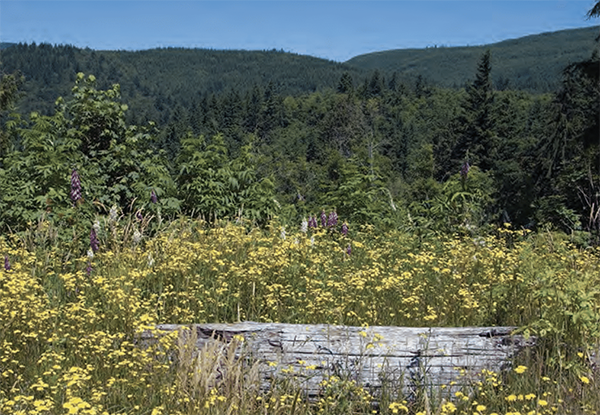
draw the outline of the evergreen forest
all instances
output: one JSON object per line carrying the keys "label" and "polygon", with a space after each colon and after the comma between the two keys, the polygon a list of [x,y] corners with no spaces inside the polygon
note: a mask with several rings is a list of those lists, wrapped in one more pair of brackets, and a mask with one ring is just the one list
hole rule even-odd
{"label": "evergreen forest", "polygon": [[[389,69],[390,61],[380,60],[385,68],[368,69],[364,55],[342,64],[280,51],[259,52],[164,49],[136,52],[102,52],[65,46],[15,44],[3,46],[1,173],[0,225],[5,230],[23,230],[42,215],[57,221],[69,221],[71,173],[76,171],[81,180],[87,215],[106,214],[114,206],[128,213],[145,210],[154,213],[160,207],[162,216],[198,215],[207,219],[245,217],[260,225],[275,217],[291,225],[325,210],[333,211],[350,224],[366,224],[421,233],[479,233],[504,222],[519,228],[562,230],[583,243],[597,243],[600,229],[599,193],[600,167],[597,51],[590,46],[580,60],[563,64],[555,89],[543,91],[510,87],[519,81],[494,69],[507,63],[493,53],[512,45],[525,56],[549,38],[554,48],[567,47],[554,55],[541,53],[539,65],[556,66],[556,59],[543,62],[544,56],[573,56],[569,36],[593,35],[589,29],[576,29],[503,42],[488,49],[474,47],[469,53],[478,55],[466,72],[464,86],[449,87]],[[463,60],[465,48],[436,48],[456,57],[450,61]],[[158,204],[150,203],[150,194],[157,194]],[[544,86],[554,85],[551,78],[545,78]],[[360,59],[363,67],[350,64]]]}

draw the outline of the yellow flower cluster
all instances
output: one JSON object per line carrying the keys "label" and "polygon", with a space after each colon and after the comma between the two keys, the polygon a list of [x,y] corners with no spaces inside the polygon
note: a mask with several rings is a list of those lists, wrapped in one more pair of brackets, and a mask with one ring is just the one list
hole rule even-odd
{"label": "yellow flower cluster", "polygon": [[[160,342],[140,345],[139,334],[159,323],[189,323],[245,321],[343,324],[360,326],[377,325],[411,326],[516,325],[539,335],[552,334],[573,341],[578,348],[600,335],[600,261],[597,249],[578,249],[565,240],[504,230],[484,238],[454,237],[423,240],[397,231],[380,234],[370,227],[354,232],[352,238],[319,230],[311,234],[288,231],[283,239],[276,222],[269,231],[231,223],[207,225],[199,221],[181,221],[138,244],[95,253],[90,274],[86,272],[88,257],[73,258],[71,254],[24,244],[15,239],[0,239],[0,253],[11,257],[11,269],[0,273],[0,413],[48,414],[53,413],[103,414],[220,413],[244,407],[246,412],[299,409],[297,390],[268,395],[260,383],[252,389],[241,381],[256,379],[244,373],[228,387],[205,367],[195,373],[176,365],[179,358],[172,353],[178,340],[172,335],[160,336]],[[484,414],[495,408],[490,396],[502,396],[494,401],[499,411],[553,411],[562,406],[559,395],[544,395],[545,390],[509,389],[497,373],[483,371],[479,386],[439,402],[439,413],[449,414],[464,410]],[[332,412],[367,410],[375,395],[357,384],[333,377],[323,388],[322,400],[312,408]],[[580,358],[574,394],[597,389],[597,381]],[[391,413],[418,412],[398,393],[381,409]],[[517,364],[511,374],[519,385],[531,376],[539,376],[528,366]],[[365,338],[365,348],[377,347],[381,338]],[[316,369],[307,365],[301,372],[306,376]],[[247,387],[253,399],[244,398]],[[219,374],[220,363],[212,368]],[[351,243],[352,253],[344,250]]]}

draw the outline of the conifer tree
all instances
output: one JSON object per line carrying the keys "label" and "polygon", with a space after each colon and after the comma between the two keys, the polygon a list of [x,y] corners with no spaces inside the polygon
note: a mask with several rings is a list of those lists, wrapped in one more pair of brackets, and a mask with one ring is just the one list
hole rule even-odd
{"label": "conifer tree", "polygon": [[463,114],[458,118],[459,137],[453,152],[453,158],[458,165],[466,161],[479,166],[481,170],[486,171],[492,169],[497,150],[497,145],[495,138],[493,116],[494,93],[490,76],[491,70],[491,59],[490,52],[488,49],[483,55],[479,64],[475,80],[467,87],[467,97],[463,105]]}
{"label": "conifer tree", "polygon": [[14,109],[14,103],[19,97],[19,91],[24,81],[24,77],[19,73],[18,72],[11,74],[4,74],[0,80],[0,166],[1,168],[3,158],[9,144],[9,135],[6,129],[6,117],[11,110]]}
{"label": "conifer tree", "polygon": [[341,77],[339,83],[337,87],[337,91],[338,93],[347,94],[352,94],[354,90],[353,81],[351,76],[348,72],[344,72]]}

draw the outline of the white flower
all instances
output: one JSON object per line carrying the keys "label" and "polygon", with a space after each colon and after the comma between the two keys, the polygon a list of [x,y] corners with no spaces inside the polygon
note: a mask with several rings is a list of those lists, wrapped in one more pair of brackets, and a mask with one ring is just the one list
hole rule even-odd
{"label": "white flower", "polygon": [[109,223],[112,223],[116,222],[117,218],[117,207],[118,206],[114,205],[110,208],[109,213]]}
{"label": "white flower", "polygon": [[287,239],[286,238],[286,232],[284,227],[281,228],[281,233],[280,235],[283,240]]}
{"label": "white flower", "polygon": [[308,221],[304,218],[301,224],[301,232],[306,233],[307,233],[308,229]]}
{"label": "white flower", "polygon": [[137,245],[140,241],[142,237],[142,235],[137,228],[134,232],[133,237],[133,243]]}
{"label": "white flower", "polygon": [[96,232],[97,233],[99,233],[100,229],[100,224],[99,220],[96,219],[93,224],[92,226]]}
{"label": "white flower", "polygon": [[147,259],[147,261],[148,267],[152,267],[153,266],[155,262],[151,253],[149,253]]}
{"label": "white flower", "polygon": [[92,249],[90,248],[89,250],[88,248],[87,255],[89,259],[93,259],[94,257],[94,253]]}

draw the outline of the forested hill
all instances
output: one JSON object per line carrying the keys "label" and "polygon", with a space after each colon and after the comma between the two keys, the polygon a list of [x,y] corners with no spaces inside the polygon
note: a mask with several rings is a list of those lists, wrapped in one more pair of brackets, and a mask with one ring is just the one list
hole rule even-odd
{"label": "forested hill", "polygon": [[384,72],[397,72],[404,75],[420,75],[431,83],[446,87],[464,86],[471,75],[470,68],[475,67],[482,53],[487,49],[491,50],[494,83],[498,89],[518,89],[536,93],[556,90],[560,82],[560,74],[568,64],[589,58],[594,48],[594,40],[598,34],[600,26],[544,33],[508,40],[488,45],[463,47],[446,47],[440,46],[423,49],[400,49],[371,53],[357,56],[345,62],[355,67],[372,70],[377,69]]}
{"label": "forested hill", "polygon": [[142,118],[158,121],[167,118],[163,109],[171,110],[178,105],[189,107],[206,95],[234,90],[242,95],[257,86],[263,89],[270,84],[277,93],[287,95],[316,91],[328,87],[335,86],[344,72],[348,72],[358,79],[368,74],[368,70],[356,69],[344,64],[313,57],[277,51],[253,51],[164,48],[141,51],[98,51],[65,45],[54,46],[47,44],[18,44],[3,50],[0,59],[4,74],[18,70],[26,77],[25,96],[19,107],[25,112],[34,110],[44,113],[52,111],[55,97],[68,95],[78,72],[93,74],[97,78],[99,87],[106,88],[115,83],[120,84],[123,97]]}
{"label": "forested hill", "polygon": [[68,94],[78,72],[94,74],[100,87],[108,87],[114,83],[119,83],[124,98],[142,119],[164,120],[168,118],[162,108],[172,110],[178,105],[188,107],[208,94],[232,91],[243,94],[257,86],[263,89],[270,83],[276,92],[283,95],[293,95],[330,88],[336,88],[343,73],[348,71],[357,85],[370,78],[376,68],[389,81],[395,72],[398,82],[413,83],[420,77],[428,84],[446,87],[462,87],[471,80],[473,69],[484,51],[489,48],[492,53],[492,80],[497,89],[519,89],[535,93],[554,92],[560,84],[561,72],[567,64],[589,58],[596,45],[594,41],[600,27],[592,27],[540,34],[483,46],[393,50],[357,56],[344,63],[279,51],[248,51],[168,48],[139,51],[98,51],[67,46],[0,43],[0,70],[7,73],[19,70],[26,77],[25,96],[19,107],[25,112],[35,110],[44,113],[52,112],[54,99]]}
{"label": "forested hill", "polygon": [[[18,70],[25,76],[24,97],[18,106],[23,113],[34,111],[46,114],[52,113],[56,97],[68,95],[78,72],[94,74],[100,88],[107,88],[116,83],[120,84],[123,98],[130,106],[137,122],[153,120],[162,125],[166,124],[177,107],[190,108],[212,94],[233,93],[243,97],[257,88],[263,92],[268,86],[277,94],[285,96],[337,88],[343,73],[349,73],[355,85],[367,84],[377,68],[385,83],[393,82],[413,86],[420,77],[425,84],[452,87],[462,87],[471,79],[478,60],[487,46],[452,48],[436,48],[388,51],[358,56],[344,63],[279,51],[253,51],[165,48],[140,51],[98,51],[67,46],[13,44],[1,50],[0,68],[3,73],[11,73]],[[490,45],[493,70],[491,77],[496,89],[519,89],[534,93],[554,92],[560,84],[560,71],[570,63],[590,57],[598,27],[562,31],[526,37]]]}

